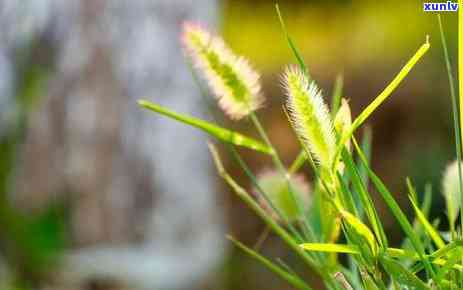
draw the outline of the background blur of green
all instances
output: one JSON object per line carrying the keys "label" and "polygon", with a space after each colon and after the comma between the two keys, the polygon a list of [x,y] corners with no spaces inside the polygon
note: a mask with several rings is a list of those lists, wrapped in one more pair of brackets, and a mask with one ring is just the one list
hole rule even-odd
{"label": "background blur of green", "polygon": [[[434,201],[431,215],[445,221],[443,213],[444,202],[440,195],[440,180],[442,172],[448,162],[454,158],[454,149],[449,89],[438,31],[436,14],[424,14],[421,1],[278,1],[289,32],[303,55],[313,77],[324,91],[328,101],[337,74],[344,75],[344,96],[349,99],[355,117],[382,90],[429,35],[431,43],[431,50],[414,69],[399,88],[368,122],[373,129],[373,164],[376,171],[408,210],[405,188],[405,177],[410,176],[421,193],[426,182],[431,182],[434,189]],[[282,110],[284,98],[280,81],[281,73],[286,65],[296,62],[281,32],[273,1],[261,0],[227,0],[221,4],[221,24],[217,29],[236,52],[248,58],[257,70],[261,72],[267,103],[259,114],[277,148],[281,151],[284,161],[288,164],[295,158],[299,149],[298,144]],[[8,251],[18,262],[17,267],[27,273],[23,279],[36,279],[35,272],[25,269],[20,255],[22,251],[46,252],[43,256],[39,253],[35,262],[47,265],[49,256],[53,257],[55,249],[61,249],[63,242],[61,222],[50,223],[46,213],[35,221],[21,220],[32,231],[16,233],[15,229],[24,227],[12,225],[5,234],[18,237],[19,241],[11,244],[20,249]],[[223,280],[220,284],[223,289],[289,289],[287,285],[258,264],[234,249],[223,265]],[[227,217],[231,233],[248,245],[255,243],[264,228],[263,224],[239,201],[230,193],[226,196]],[[289,263],[299,263],[276,238],[270,234],[261,251],[273,257],[280,257]],[[442,14],[449,43],[450,55],[454,65],[456,58],[456,15],[451,13]],[[5,164],[14,148],[17,135],[13,132],[11,137],[2,143],[0,177],[5,177]],[[379,210],[388,232],[397,244],[401,234],[388,213],[377,198]],[[246,151],[244,155],[256,171],[270,166],[270,160]],[[233,161],[227,164],[243,185],[249,187],[249,183]],[[49,240],[30,241],[37,231],[50,232]],[[245,123],[229,123],[230,127],[237,128],[249,134],[254,134]],[[309,272],[297,266],[308,280],[312,279]],[[30,109],[28,103],[23,106],[25,115]],[[12,245],[3,242],[2,247],[7,248]],[[18,132],[24,125],[20,119]],[[26,87],[24,95],[30,94]],[[16,212],[7,218],[16,217]],[[66,216],[58,211],[57,215]]]}

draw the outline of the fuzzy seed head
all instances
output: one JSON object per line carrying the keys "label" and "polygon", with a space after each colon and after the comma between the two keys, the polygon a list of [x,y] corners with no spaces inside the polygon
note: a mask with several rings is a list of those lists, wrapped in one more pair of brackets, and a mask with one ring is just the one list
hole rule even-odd
{"label": "fuzzy seed head", "polygon": [[328,108],[324,102],[321,91],[313,81],[309,82],[307,76],[298,69],[290,66],[285,72],[283,80],[287,96],[287,106],[292,123],[297,133],[322,167],[330,168],[336,152],[336,139],[333,130],[333,124],[329,114]]}
{"label": "fuzzy seed head", "polygon": [[[337,113],[336,114],[334,121],[334,127],[338,136],[338,140],[341,140],[348,132],[349,131],[352,124],[351,110],[349,105],[346,99],[343,98],[341,101],[341,105]],[[348,140],[345,145],[350,152],[351,145],[350,140]]]}
{"label": "fuzzy seed head", "polygon": [[461,204],[460,193],[460,189],[458,167],[458,161],[454,161],[448,165],[444,173],[442,181],[442,192],[446,200],[447,210],[447,214],[449,218],[452,222],[456,221]]}
{"label": "fuzzy seed head", "polygon": [[[267,170],[258,175],[258,183],[262,189],[267,195],[273,206],[287,218],[291,222],[301,219],[299,208],[295,202],[289,190],[286,178],[274,170]],[[296,200],[302,200],[302,209],[307,210],[311,204],[310,187],[302,175],[294,175],[290,177],[290,181],[292,193],[296,196]],[[258,196],[258,200],[261,205],[274,219],[279,220],[278,215],[262,196],[257,194],[257,189],[255,189],[256,195]]]}
{"label": "fuzzy seed head", "polygon": [[220,107],[231,119],[240,119],[261,107],[263,100],[261,93],[261,86],[259,80],[259,75],[252,68],[247,60],[240,56],[235,55],[227,46],[221,38],[212,34],[198,25],[187,22],[183,28],[182,41],[186,51],[191,58],[194,64],[203,74],[210,88],[217,99]]}

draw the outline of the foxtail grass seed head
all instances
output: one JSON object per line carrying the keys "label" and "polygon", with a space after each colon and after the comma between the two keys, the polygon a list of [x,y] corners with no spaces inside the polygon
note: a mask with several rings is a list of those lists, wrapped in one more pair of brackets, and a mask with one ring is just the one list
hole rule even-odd
{"label": "foxtail grass seed head", "polygon": [[297,133],[312,153],[317,161],[325,168],[329,168],[334,159],[336,148],[336,144],[333,129],[333,124],[329,114],[328,108],[324,102],[321,91],[314,82],[310,82],[305,74],[295,67],[290,67],[286,69],[283,80],[287,96],[287,106],[291,120]]}
{"label": "foxtail grass seed head", "polygon": [[[289,190],[287,180],[276,171],[272,170],[267,170],[258,175],[258,183],[261,188],[267,195],[274,207],[287,218],[289,222],[292,222],[302,218],[300,214],[299,208]],[[292,175],[290,178],[291,190],[294,195],[296,200],[300,200],[302,203],[302,209],[307,210],[311,204],[310,186],[302,175]],[[260,194],[258,194],[257,189],[254,190],[258,198],[258,200],[261,205],[274,219],[279,220],[279,216],[274,210]]]}
{"label": "foxtail grass seed head", "polygon": [[442,191],[444,196],[446,200],[447,210],[447,214],[450,221],[454,223],[457,219],[461,204],[460,193],[460,188],[458,168],[458,161],[454,161],[448,165],[444,173],[442,184]]}
{"label": "foxtail grass seed head", "polygon": [[255,72],[246,59],[240,56],[235,55],[222,39],[197,25],[186,21],[183,28],[182,41],[186,51],[192,59],[193,63],[203,74],[210,88],[217,99],[222,110],[232,119],[240,119],[256,110],[262,105],[263,101],[259,79],[259,74]]}

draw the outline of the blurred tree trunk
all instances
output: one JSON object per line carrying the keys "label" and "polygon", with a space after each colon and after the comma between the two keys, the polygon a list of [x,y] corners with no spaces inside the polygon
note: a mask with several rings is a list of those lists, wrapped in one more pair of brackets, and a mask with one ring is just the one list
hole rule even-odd
{"label": "blurred tree trunk", "polygon": [[[90,277],[109,277],[144,288],[184,288],[193,289],[205,281],[205,276],[220,259],[223,239],[223,218],[220,211],[203,134],[142,110],[135,105],[138,98],[145,97],[181,112],[202,116],[200,96],[187,68],[178,39],[182,22],[187,19],[197,20],[210,25],[215,22],[217,1],[169,0],[156,0],[117,1],[103,0],[60,1],[43,1],[42,10],[26,10],[30,18],[39,21],[43,31],[31,30],[31,33],[46,33],[58,52],[56,71],[49,83],[49,90],[38,110],[31,118],[13,199],[20,207],[29,209],[40,208],[52,200],[66,196],[72,203],[72,228],[73,242],[79,250],[67,258],[69,272],[63,271],[66,277],[75,281],[84,281]],[[14,0],[2,4],[17,13],[26,6],[37,6],[30,0],[15,5]],[[47,11],[41,17],[33,18],[36,11]],[[14,30],[14,23],[9,23],[9,29]]]}

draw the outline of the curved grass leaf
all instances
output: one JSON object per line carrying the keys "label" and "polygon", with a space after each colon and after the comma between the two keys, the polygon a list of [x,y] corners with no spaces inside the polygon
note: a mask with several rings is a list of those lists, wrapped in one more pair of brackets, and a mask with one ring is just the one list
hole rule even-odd
{"label": "curved grass leaf", "polygon": [[342,217],[347,223],[349,225],[361,236],[368,242],[370,249],[375,256],[378,252],[378,246],[375,238],[374,235],[368,227],[361,221],[353,215],[345,210],[341,210],[340,213]]}
{"label": "curved grass leaf", "polygon": [[[447,42],[444,31],[441,19],[440,14],[437,15],[441,41],[443,49],[443,53],[445,61],[447,71],[447,75],[449,84],[450,95],[454,127],[455,146],[455,150],[458,163],[459,192],[461,192],[463,187],[462,172],[462,168],[461,164],[462,160],[461,153],[461,136],[459,119],[458,104],[457,98],[456,96],[453,72],[448,51]],[[452,235],[455,236],[456,234],[452,224],[452,229],[450,229]],[[460,195],[460,204],[463,204],[461,199]],[[462,210],[461,208],[460,213],[463,213]]]}
{"label": "curved grass leaf", "polygon": [[370,195],[367,191],[366,187],[363,182],[359,171],[356,167],[353,160],[349,153],[343,149],[342,156],[345,166],[346,171],[350,173],[352,183],[353,187],[357,193],[360,204],[359,208],[361,208],[365,211],[366,215],[381,246],[386,247],[388,246],[388,242],[378,214],[374,206],[372,199]]}
{"label": "curved grass leaf", "polygon": [[421,222],[424,227],[426,231],[437,246],[439,248],[445,247],[445,243],[442,239],[437,231],[426,218],[422,211],[420,209],[417,205],[415,201],[410,196],[410,200],[414,210],[417,218]]}
{"label": "curved grass leaf", "polygon": [[200,119],[177,113],[151,102],[144,100],[139,100],[138,103],[142,107],[183,123],[197,128],[222,141],[235,145],[244,147],[263,153],[271,155],[273,154],[273,150],[264,144],[251,138],[230,130],[223,128]]}
{"label": "curved grass leaf", "polygon": [[365,290],[380,290],[380,289],[376,284],[372,277],[366,272],[365,271],[361,271],[361,275],[363,284]]}
{"label": "curved grass leaf", "polygon": [[381,256],[380,259],[381,263],[386,271],[393,277],[394,277],[395,281],[399,283],[402,289],[428,290],[431,289],[422,281],[415,275],[399,263],[392,259],[385,256]]}
{"label": "curved grass leaf", "polygon": [[439,281],[443,280],[450,270],[459,262],[461,262],[462,257],[462,253],[461,249],[457,248],[449,254],[449,256],[447,260],[439,270],[437,273],[436,280]]}
{"label": "curved grass leaf", "polygon": [[359,156],[361,161],[364,165],[366,169],[371,181],[386,203],[389,209],[394,216],[398,222],[402,229],[410,240],[413,246],[417,252],[427,271],[430,275],[434,276],[434,272],[429,262],[427,257],[425,257],[425,252],[424,247],[421,241],[415,232],[412,226],[404,213],[392,195],[381,180],[372,170],[367,164],[365,157],[362,152],[354,137],[354,146]]}
{"label": "curved grass leaf", "polygon": [[357,128],[378,108],[391,94],[398,86],[401,82],[408,74],[414,66],[429,49],[430,46],[428,39],[417,51],[413,56],[404,66],[396,76],[386,88],[365,108],[355,120],[352,126],[352,133]]}
{"label": "curved grass leaf", "polygon": [[226,237],[236,246],[244,252],[261,263],[274,273],[279,276],[293,286],[298,289],[311,290],[312,288],[308,285],[299,277],[294,274],[287,271],[283,269],[271,261],[232,237],[231,235]]}
{"label": "curved grass leaf", "polygon": [[301,54],[295,45],[292,39],[287,31],[286,26],[284,21],[278,4],[275,4],[275,6],[278,18],[283,32],[290,48],[297,60],[301,69],[308,78],[309,76],[309,72]]}
{"label": "curved grass leaf", "polygon": [[[461,9],[463,6],[463,0],[458,1],[459,6],[458,13],[458,73],[459,79],[458,77],[459,87],[459,106],[460,124],[459,129],[460,127],[460,144],[463,149],[463,135],[461,131],[463,127],[463,76],[462,78],[463,72],[463,9]],[[460,168],[460,200],[463,205],[463,192],[462,188],[461,165]],[[463,229],[463,207],[460,207],[460,216],[461,226]]]}
{"label": "curved grass leaf", "polygon": [[331,107],[331,114],[332,118],[334,118],[340,107],[344,81],[343,74],[338,74],[335,81],[333,88]]}
{"label": "curved grass leaf", "polygon": [[417,51],[412,57],[404,66],[386,88],[367,106],[353,122],[351,128],[348,133],[342,139],[338,146],[338,152],[340,153],[345,142],[350,139],[358,127],[360,127],[369,116],[387,99],[398,86],[401,82],[408,74],[414,66],[429,49],[430,45],[428,39]]}
{"label": "curved grass leaf", "polygon": [[[447,255],[457,248],[463,248],[463,241],[459,240],[455,240],[447,244],[442,248],[437,250],[430,255],[428,256],[432,262],[434,264],[443,266],[446,263],[445,259],[440,258]],[[412,268],[412,272],[416,272],[420,271],[423,267],[423,264],[417,264],[416,266]],[[463,266],[459,265],[454,265],[453,268],[463,271]]]}

